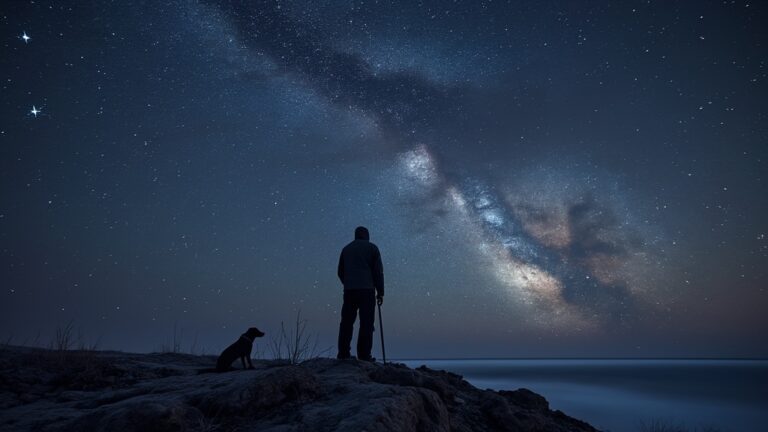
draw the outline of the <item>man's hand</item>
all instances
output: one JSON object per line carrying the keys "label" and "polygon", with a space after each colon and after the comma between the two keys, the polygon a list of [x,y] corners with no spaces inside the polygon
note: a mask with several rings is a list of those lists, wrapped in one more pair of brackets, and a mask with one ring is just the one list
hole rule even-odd
{"label": "man's hand", "polygon": [[383,296],[377,296],[377,303],[380,307],[383,304],[383,300],[384,302]]}

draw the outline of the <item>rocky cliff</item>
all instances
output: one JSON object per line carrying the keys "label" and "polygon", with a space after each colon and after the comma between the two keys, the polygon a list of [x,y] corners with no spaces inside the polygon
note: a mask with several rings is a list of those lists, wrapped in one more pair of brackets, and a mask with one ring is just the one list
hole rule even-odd
{"label": "rocky cliff", "polygon": [[255,369],[220,373],[200,371],[213,366],[215,357],[178,354],[133,354],[113,352],[61,352],[24,348],[5,348],[0,353],[0,430],[85,431],[380,431],[595,431],[591,426],[557,411],[552,411],[543,397],[524,389],[497,392],[477,389],[456,374],[424,368],[411,369],[403,365],[359,362],[354,360],[314,359],[294,366],[278,361],[254,361]]}

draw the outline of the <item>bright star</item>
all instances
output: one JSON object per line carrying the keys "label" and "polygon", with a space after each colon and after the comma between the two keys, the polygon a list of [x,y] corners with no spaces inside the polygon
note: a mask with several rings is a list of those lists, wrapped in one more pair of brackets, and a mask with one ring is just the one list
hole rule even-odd
{"label": "bright star", "polygon": [[38,110],[33,104],[32,110],[29,112],[35,116],[35,118],[37,117],[40,112],[41,114],[41,110]]}
{"label": "bright star", "polygon": [[21,37],[24,41],[26,44],[31,38],[25,33],[27,32],[23,32],[23,35]]}

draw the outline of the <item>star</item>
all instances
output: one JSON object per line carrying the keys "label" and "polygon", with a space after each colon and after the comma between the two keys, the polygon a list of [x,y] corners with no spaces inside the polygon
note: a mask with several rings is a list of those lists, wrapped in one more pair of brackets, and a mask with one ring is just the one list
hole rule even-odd
{"label": "star", "polygon": [[21,39],[23,39],[25,43],[29,43],[28,42],[31,38],[25,33],[27,32],[23,32]]}
{"label": "star", "polygon": [[31,108],[30,113],[34,115],[35,119],[38,115],[38,114],[42,112],[42,111],[38,109],[33,105],[32,110]]}

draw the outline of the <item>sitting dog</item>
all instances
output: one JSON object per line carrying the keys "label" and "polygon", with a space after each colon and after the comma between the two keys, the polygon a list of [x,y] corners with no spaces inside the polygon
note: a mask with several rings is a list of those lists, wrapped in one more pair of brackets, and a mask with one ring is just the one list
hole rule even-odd
{"label": "sitting dog", "polygon": [[[232,370],[231,364],[238,358],[240,358],[244,368],[252,369],[254,368],[251,362],[251,353],[254,339],[258,337],[262,337],[266,334],[254,327],[248,329],[245,333],[241,335],[239,339],[224,350],[218,358],[216,369],[218,372],[222,372]],[[248,366],[245,365],[247,360]]]}

